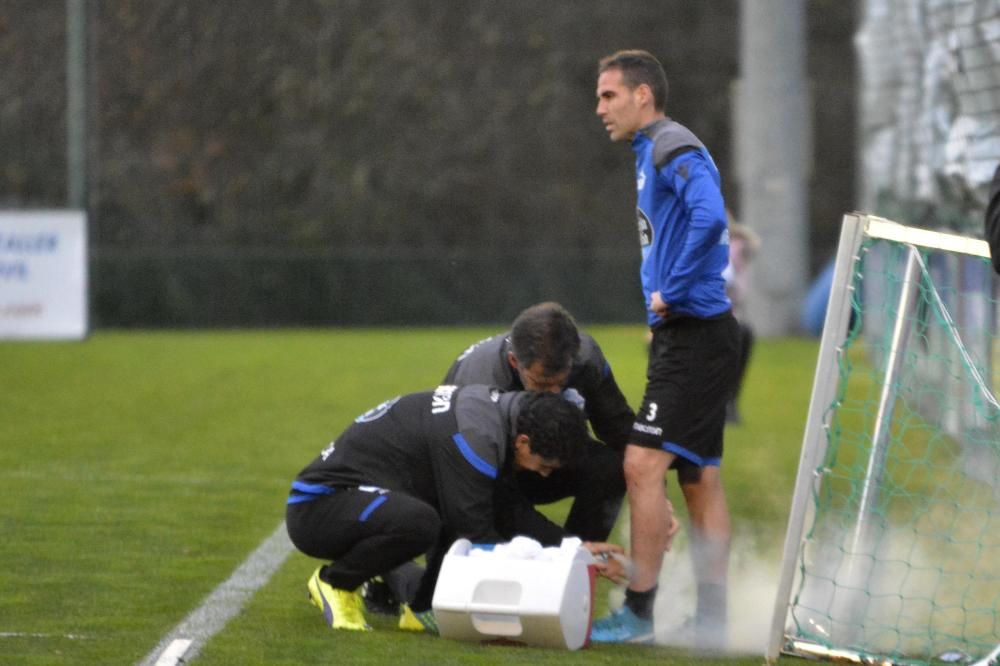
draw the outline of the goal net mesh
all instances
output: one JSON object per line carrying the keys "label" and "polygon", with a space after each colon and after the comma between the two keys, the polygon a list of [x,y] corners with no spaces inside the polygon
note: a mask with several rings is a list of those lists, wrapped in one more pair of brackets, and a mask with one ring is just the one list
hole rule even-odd
{"label": "goal net mesh", "polygon": [[996,281],[986,257],[916,244],[926,233],[916,229],[912,240],[899,225],[893,239],[863,236],[847,272],[848,321],[833,322],[842,328],[830,377],[817,377],[817,382],[830,382],[817,439],[822,451],[813,467],[798,473],[808,475],[806,510],[795,560],[784,564],[795,568],[788,601],[783,651],[876,663],[927,664],[970,660],[991,650],[1000,640],[1000,409],[996,397]]}

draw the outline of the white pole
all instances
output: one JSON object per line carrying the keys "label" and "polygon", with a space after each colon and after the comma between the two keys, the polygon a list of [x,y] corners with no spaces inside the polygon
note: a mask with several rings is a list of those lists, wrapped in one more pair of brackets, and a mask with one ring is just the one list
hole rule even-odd
{"label": "white pole", "polygon": [[802,0],[743,0],[741,12],[740,81],[738,88],[736,120],[737,173],[740,181],[740,219],[758,233],[762,239],[761,258],[752,265],[748,312],[752,324],[763,337],[786,335],[797,331],[799,310],[806,289],[808,272],[808,204],[806,188],[811,162],[810,109],[806,76],[806,3]]}
{"label": "white pole", "polygon": [[832,285],[816,367],[793,498],[788,521],[781,568],[766,656],[769,663],[773,663],[779,656],[784,644],[784,633],[806,521],[812,510],[811,498],[817,478],[816,471],[827,450],[827,429],[826,416],[837,390],[838,375],[836,371],[847,335],[851,314],[853,290],[850,277],[864,233],[864,219],[854,214],[844,216]]}

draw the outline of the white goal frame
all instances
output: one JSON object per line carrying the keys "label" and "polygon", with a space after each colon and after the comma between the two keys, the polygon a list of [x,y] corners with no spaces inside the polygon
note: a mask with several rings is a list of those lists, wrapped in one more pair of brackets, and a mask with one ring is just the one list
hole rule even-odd
{"label": "white goal frame", "polygon": [[[814,509],[811,488],[815,480],[815,471],[827,453],[827,424],[825,418],[837,390],[837,368],[848,334],[852,300],[852,271],[859,258],[859,251],[866,238],[891,240],[910,246],[906,271],[903,277],[897,320],[893,326],[892,346],[886,361],[887,385],[901,352],[905,351],[907,330],[900,322],[906,318],[918,272],[919,248],[938,249],[961,255],[990,258],[989,244],[982,240],[905,226],[879,217],[858,213],[844,215],[840,238],[805,428],[798,470],[789,516],[766,657],[771,664],[782,654],[855,663],[891,663],[886,661],[873,662],[861,655],[800,640],[786,634],[797,567],[803,545],[804,530]],[[884,454],[880,441],[891,418],[892,397],[883,389],[872,435],[872,451],[864,481],[855,539],[861,538],[865,529],[865,515],[877,494],[877,483]]]}

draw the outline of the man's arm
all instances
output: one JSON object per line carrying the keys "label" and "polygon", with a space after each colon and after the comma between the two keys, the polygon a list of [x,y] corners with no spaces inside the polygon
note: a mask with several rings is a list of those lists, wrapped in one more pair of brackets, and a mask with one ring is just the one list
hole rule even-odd
{"label": "man's arm", "polygon": [[569,536],[564,529],[541,514],[519,489],[513,472],[509,472],[500,479],[496,487],[494,498],[496,522],[496,527],[502,539],[509,540],[518,535],[522,535],[535,539],[544,546],[558,546],[564,537]]}
{"label": "man's arm", "polygon": [[463,537],[475,542],[489,543],[499,541],[495,523],[493,496],[501,463],[499,452],[500,444],[465,439],[460,433],[456,433],[450,442],[442,443],[432,451],[432,462],[438,499],[438,508],[446,529],[454,533],[456,538]]}
{"label": "man's arm", "polygon": [[727,224],[724,200],[709,165],[700,153],[690,152],[682,155],[667,165],[659,172],[684,202],[689,216],[689,224],[681,252],[674,263],[669,275],[660,276],[660,292],[662,300],[668,307],[686,300],[694,283],[701,274],[703,263],[720,240],[720,236]]}
{"label": "man's arm", "polygon": [[998,165],[993,177],[990,189],[990,196],[985,215],[985,238],[990,247],[992,264],[995,271],[1000,275],[1000,165]]}
{"label": "man's arm", "polygon": [[609,363],[595,340],[587,334],[581,334],[583,361],[586,366],[584,379],[580,391],[585,401],[585,410],[595,435],[600,441],[617,450],[622,451],[628,442],[635,419],[635,415],[616,381]]}

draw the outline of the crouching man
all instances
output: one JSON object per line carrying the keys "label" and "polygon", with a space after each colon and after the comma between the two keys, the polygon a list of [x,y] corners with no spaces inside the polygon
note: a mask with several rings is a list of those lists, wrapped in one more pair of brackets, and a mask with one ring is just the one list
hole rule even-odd
{"label": "crouching man", "polygon": [[494,492],[499,479],[522,469],[544,476],[573,461],[573,454],[582,449],[588,438],[584,415],[578,408],[558,395],[530,392],[502,392],[482,384],[461,387],[444,386],[391,399],[360,416],[296,476],[287,501],[286,524],[293,545],[306,555],[331,562],[316,569],[307,583],[312,602],[322,609],[327,623],[334,629],[369,630],[357,588],[364,582],[424,554],[428,563],[413,600],[403,610],[400,628],[437,631],[430,605],[443,558],[452,541],[465,537],[476,543],[501,541],[495,531]]}

